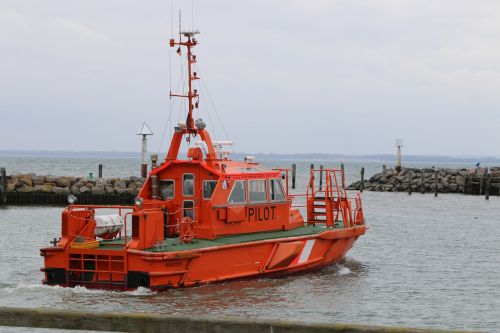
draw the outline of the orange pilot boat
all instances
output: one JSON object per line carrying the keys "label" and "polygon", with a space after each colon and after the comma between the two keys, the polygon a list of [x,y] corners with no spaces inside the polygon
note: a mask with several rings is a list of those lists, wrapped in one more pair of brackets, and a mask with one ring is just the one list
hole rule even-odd
{"label": "orange pilot boat", "polygon": [[[197,60],[191,49],[198,44],[195,36],[199,31],[184,31],[179,34],[179,41],[170,40],[170,47],[187,48],[188,93],[170,95],[188,99],[188,110],[186,122],[176,126],[166,158],[160,166],[152,168],[133,206],[113,206],[75,205],[73,199],[62,214],[61,237],[50,246],[40,250],[44,260],[44,284],[126,290],[144,287],[159,290],[233,279],[294,273],[320,268],[342,260],[359,236],[366,233],[360,196],[348,198],[342,171],[333,169],[311,169],[305,194],[290,193],[287,169],[267,169],[250,158],[240,161],[231,161],[221,147],[227,142],[213,142],[201,119],[194,121],[193,112],[198,106],[198,94],[192,85],[198,78],[192,67]],[[186,159],[179,159],[178,155],[183,138],[189,142],[199,140],[195,146],[188,148]],[[301,213],[300,208],[306,209],[306,221]]]}

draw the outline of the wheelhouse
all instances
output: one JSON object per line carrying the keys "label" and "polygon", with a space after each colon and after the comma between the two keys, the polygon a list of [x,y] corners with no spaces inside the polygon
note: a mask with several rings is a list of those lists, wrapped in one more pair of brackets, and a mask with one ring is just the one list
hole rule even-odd
{"label": "wheelhouse", "polygon": [[291,213],[291,199],[286,197],[281,178],[281,171],[265,169],[260,163],[232,161],[226,158],[210,161],[200,148],[194,147],[187,152],[188,159],[170,161],[152,170],[139,196],[143,199],[144,208],[163,207],[165,237],[179,237],[181,231],[179,226],[188,219],[193,225],[193,236],[202,239],[216,239],[217,237],[235,234],[279,230],[289,230],[303,225],[304,221],[295,217],[300,215]]}

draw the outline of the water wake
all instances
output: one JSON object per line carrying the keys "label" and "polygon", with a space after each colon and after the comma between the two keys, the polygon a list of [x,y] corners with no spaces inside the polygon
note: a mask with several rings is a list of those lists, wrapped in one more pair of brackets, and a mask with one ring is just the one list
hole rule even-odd
{"label": "water wake", "polygon": [[50,286],[39,284],[19,284],[21,285],[2,287],[0,289],[0,294],[7,295],[16,294],[24,292],[37,292],[42,291],[42,292],[50,290],[60,290],[64,289],[63,287],[55,286]]}
{"label": "water wake", "polygon": [[4,295],[6,296],[15,294],[26,293],[49,292],[68,293],[72,294],[85,295],[114,295],[147,296],[157,294],[157,293],[146,288],[140,287],[136,290],[120,292],[121,291],[114,291],[98,289],[89,289],[85,287],[81,286],[77,286],[72,288],[68,288],[59,286],[51,286],[40,284],[20,284],[15,286],[0,287],[0,295]]}
{"label": "water wake", "polygon": [[335,274],[338,276],[343,276],[351,274],[352,272],[349,268],[341,264],[336,268],[338,268]]}

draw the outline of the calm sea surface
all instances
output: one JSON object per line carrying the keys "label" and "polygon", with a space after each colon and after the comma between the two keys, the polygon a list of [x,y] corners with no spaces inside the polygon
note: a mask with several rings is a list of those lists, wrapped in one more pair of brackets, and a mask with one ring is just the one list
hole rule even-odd
{"label": "calm sea surface", "polygon": [[[342,322],[383,325],[461,329],[500,332],[500,197],[492,197],[488,202],[482,197],[440,194],[436,199],[432,194],[379,193],[365,192],[363,196],[365,213],[370,228],[349,253],[345,262],[316,272],[277,278],[267,278],[221,283],[157,293],[144,289],[131,292],[116,292],[89,290],[82,288],[67,289],[40,285],[42,260],[38,249],[60,234],[60,208],[30,207],[10,207],[0,210],[0,306],[41,307],[98,311],[148,312],[189,316],[282,319],[311,322]],[[0,166],[6,166],[9,173],[30,173],[64,175],[84,175],[97,170],[97,164],[104,163],[104,176],[130,176],[138,173],[138,161],[131,159],[25,158],[0,156]],[[346,162],[347,182],[358,180],[361,165],[365,166],[367,176],[380,171],[382,162]],[[304,188],[309,162],[297,162],[299,169],[298,182],[299,188]],[[264,163],[270,167],[289,167],[293,161],[272,161]],[[338,161],[314,161],[315,165],[338,166]],[[26,329],[0,328],[0,332],[22,332]],[[30,330],[44,333],[49,330]],[[423,164],[412,164],[416,166],[431,166]]]}

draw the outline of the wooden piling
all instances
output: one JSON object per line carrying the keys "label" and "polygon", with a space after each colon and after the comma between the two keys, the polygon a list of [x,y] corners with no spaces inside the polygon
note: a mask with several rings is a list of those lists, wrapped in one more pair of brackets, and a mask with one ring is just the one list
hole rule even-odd
{"label": "wooden piling", "polygon": [[7,181],[6,170],[5,168],[1,168],[0,171],[0,178],[1,176],[0,183],[0,206],[4,206],[7,205]]}
{"label": "wooden piling", "polygon": [[436,167],[434,171],[435,181],[435,197],[439,196],[438,195],[438,174],[439,172],[437,168]]}
{"label": "wooden piling", "polygon": [[98,175],[99,179],[102,179],[103,177],[103,164],[99,164],[98,167]]}
{"label": "wooden piling", "polygon": [[408,193],[410,196],[412,193],[412,173],[410,169],[408,172],[408,182],[409,186]]}
{"label": "wooden piling", "polygon": [[360,175],[361,177],[360,192],[363,192],[364,188],[364,174],[365,170],[364,167],[361,167],[361,173]]}
{"label": "wooden piling", "polygon": [[485,199],[488,200],[489,200],[490,189],[491,181],[491,173],[488,172],[486,175],[485,184]]}
{"label": "wooden piling", "polygon": [[482,195],[484,194],[484,177],[482,174],[479,178],[479,193],[477,194]]}
{"label": "wooden piling", "polygon": [[420,188],[420,191],[423,195],[426,191],[425,186],[425,183],[424,170],[421,170]]}
{"label": "wooden piling", "polygon": [[296,164],[292,164],[292,189],[295,189],[296,185]]}
{"label": "wooden piling", "polygon": [[342,188],[345,188],[345,169],[343,161],[341,164],[341,174]]}
{"label": "wooden piling", "polygon": [[311,169],[310,176],[310,185],[311,191],[314,187],[314,180],[315,182],[314,175],[314,164],[310,164],[310,171]]}
{"label": "wooden piling", "polygon": [[319,189],[322,190],[323,180],[323,165],[320,165],[320,174],[319,185]]}

